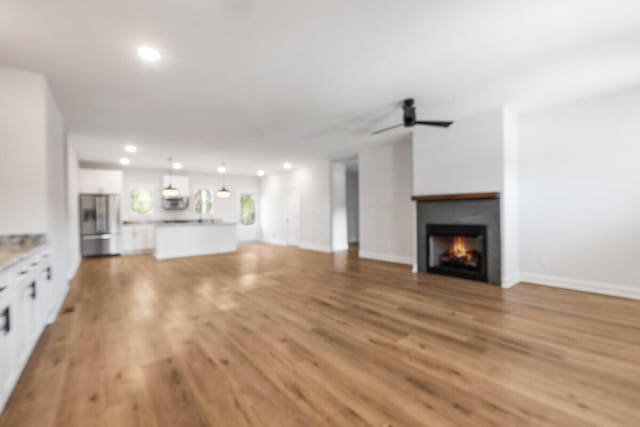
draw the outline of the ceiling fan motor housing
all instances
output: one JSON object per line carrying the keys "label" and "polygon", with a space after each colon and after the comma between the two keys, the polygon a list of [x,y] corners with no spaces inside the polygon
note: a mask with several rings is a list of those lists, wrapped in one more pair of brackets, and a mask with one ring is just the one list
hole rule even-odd
{"label": "ceiling fan motor housing", "polygon": [[404,116],[403,114],[404,127],[411,127],[415,125],[416,121],[416,116],[415,103],[413,99],[405,99],[403,106]]}

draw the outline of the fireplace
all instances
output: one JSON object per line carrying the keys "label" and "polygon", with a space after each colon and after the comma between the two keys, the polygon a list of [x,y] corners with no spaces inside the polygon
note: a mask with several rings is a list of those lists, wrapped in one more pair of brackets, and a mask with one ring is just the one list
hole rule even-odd
{"label": "fireplace", "polygon": [[426,231],[427,243],[426,258],[427,272],[486,282],[488,281],[487,262],[487,227],[483,225],[449,224],[426,224]]}

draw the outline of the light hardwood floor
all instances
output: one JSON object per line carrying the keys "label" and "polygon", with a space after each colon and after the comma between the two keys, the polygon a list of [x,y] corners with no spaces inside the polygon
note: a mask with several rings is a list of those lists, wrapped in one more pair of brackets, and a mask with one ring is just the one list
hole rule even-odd
{"label": "light hardwood floor", "polygon": [[157,262],[149,255],[84,260],[58,320],[45,331],[0,421],[2,427],[57,427],[352,426],[640,426],[640,302],[529,285],[503,290],[487,285],[428,275],[413,275],[406,266],[361,260],[347,254],[332,255],[265,245],[243,246],[237,254]]}

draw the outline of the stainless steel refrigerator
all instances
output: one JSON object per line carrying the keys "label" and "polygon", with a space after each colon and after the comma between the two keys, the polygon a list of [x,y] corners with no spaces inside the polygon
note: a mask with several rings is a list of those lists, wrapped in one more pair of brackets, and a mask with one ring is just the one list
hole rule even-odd
{"label": "stainless steel refrigerator", "polygon": [[121,239],[120,230],[120,199],[118,195],[98,194],[80,194],[79,198],[81,246],[82,256],[85,257],[89,256],[116,255],[120,254]]}

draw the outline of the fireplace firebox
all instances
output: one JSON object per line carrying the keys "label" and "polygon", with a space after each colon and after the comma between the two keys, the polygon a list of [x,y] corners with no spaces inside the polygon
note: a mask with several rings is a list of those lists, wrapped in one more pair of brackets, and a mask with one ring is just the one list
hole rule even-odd
{"label": "fireplace firebox", "polygon": [[484,282],[488,282],[487,265],[487,227],[482,225],[437,224],[426,224],[427,241],[426,262],[428,272],[438,274],[446,275]]}

